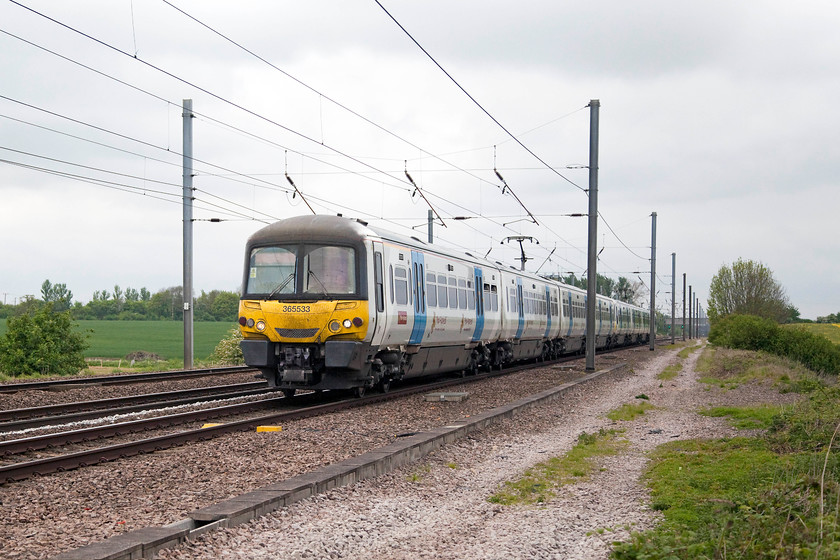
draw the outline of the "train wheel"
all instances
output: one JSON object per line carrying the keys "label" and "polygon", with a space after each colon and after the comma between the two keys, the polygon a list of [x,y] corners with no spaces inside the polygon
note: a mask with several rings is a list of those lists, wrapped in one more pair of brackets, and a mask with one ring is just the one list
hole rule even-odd
{"label": "train wheel", "polygon": [[292,388],[284,388],[286,389],[282,389],[282,391],[285,397],[290,399],[295,395],[296,391],[296,389]]}
{"label": "train wheel", "polygon": [[366,388],[363,386],[359,386],[352,389],[352,393],[354,397],[359,398],[365,397],[364,396],[366,392]]}
{"label": "train wheel", "polygon": [[390,389],[391,383],[391,379],[385,378],[384,378],[380,381],[379,386],[379,388],[382,393],[388,393]]}

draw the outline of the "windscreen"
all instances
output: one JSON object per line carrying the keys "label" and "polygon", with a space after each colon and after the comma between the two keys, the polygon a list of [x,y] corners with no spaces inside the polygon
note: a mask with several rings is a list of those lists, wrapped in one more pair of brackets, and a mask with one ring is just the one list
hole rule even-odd
{"label": "windscreen", "polygon": [[246,293],[268,299],[279,298],[286,296],[308,297],[321,296],[328,298],[357,294],[358,290],[356,257],[356,251],[353,247],[308,244],[300,245],[260,247],[252,249],[250,257]]}
{"label": "windscreen", "polygon": [[295,274],[296,270],[297,246],[281,247],[255,247],[251,252],[249,264],[249,270],[246,293],[251,294],[293,294],[296,286]]}
{"label": "windscreen", "polygon": [[303,293],[344,294],[355,294],[357,290],[355,256],[355,251],[352,247],[332,246],[316,246],[306,245],[302,259],[303,263]]}

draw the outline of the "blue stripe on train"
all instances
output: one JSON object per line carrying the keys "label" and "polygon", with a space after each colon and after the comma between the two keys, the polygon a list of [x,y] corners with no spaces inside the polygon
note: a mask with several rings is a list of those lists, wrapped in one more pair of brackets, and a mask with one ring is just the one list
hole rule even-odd
{"label": "blue stripe on train", "polygon": [[413,345],[421,344],[425,330],[427,317],[426,316],[425,288],[424,261],[423,253],[416,251],[411,251],[412,259],[412,281],[413,285],[410,289],[414,294],[414,321],[409,343]]}
{"label": "blue stripe on train", "polygon": [[480,341],[483,332],[485,317],[485,307],[486,303],[483,299],[483,272],[481,268],[475,266],[474,271],[474,278],[475,280],[474,289],[476,300],[476,315],[475,330],[472,337],[472,341]]}

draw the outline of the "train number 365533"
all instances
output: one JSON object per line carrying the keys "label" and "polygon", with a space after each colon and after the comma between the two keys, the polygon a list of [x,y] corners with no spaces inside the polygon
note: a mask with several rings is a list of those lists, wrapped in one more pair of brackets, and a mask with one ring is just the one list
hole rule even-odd
{"label": "train number 365533", "polygon": [[308,305],[283,305],[281,311],[286,312],[310,313],[311,307]]}

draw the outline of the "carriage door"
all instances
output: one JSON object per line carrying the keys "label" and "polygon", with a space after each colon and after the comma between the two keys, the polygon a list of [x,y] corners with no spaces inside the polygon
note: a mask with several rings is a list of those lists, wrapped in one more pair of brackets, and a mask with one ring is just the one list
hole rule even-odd
{"label": "carriage door", "polygon": [[518,312],[518,329],[515,338],[520,339],[523,333],[525,325],[524,310],[524,305],[523,290],[522,279],[518,277],[516,280],[516,297]]}
{"label": "carriage door", "polygon": [[547,284],[545,287],[545,296],[546,318],[547,320],[545,334],[544,332],[544,337],[549,337],[551,330],[552,319],[551,308],[551,297],[550,288]]}
{"label": "carriage door", "polygon": [[421,344],[423,335],[426,327],[426,310],[424,258],[422,253],[417,251],[412,251],[412,267],[413,275],[412,290],[414,297],[414,323],[409,342],[412,346]]}
{"label": "carriage door", "polygon": [[386,330],[387,316],[385,312],[385,281],[383,251],[382,243],[378,242],[373,242],[374,257],[373,284],[373,304],[371,308],[370,316],[371,324],[368,329],[371,334],[372,344],[376,345],[380,344],[383,334]]}
{"label": "carriage door", "polygon": [[473,341],[480,341],[483,332],[484,324],[484,309],[483,286],[483,272],[481,268],[475,267],[474,270],[474,288],[476,304],[476,326],[472,338]]}

